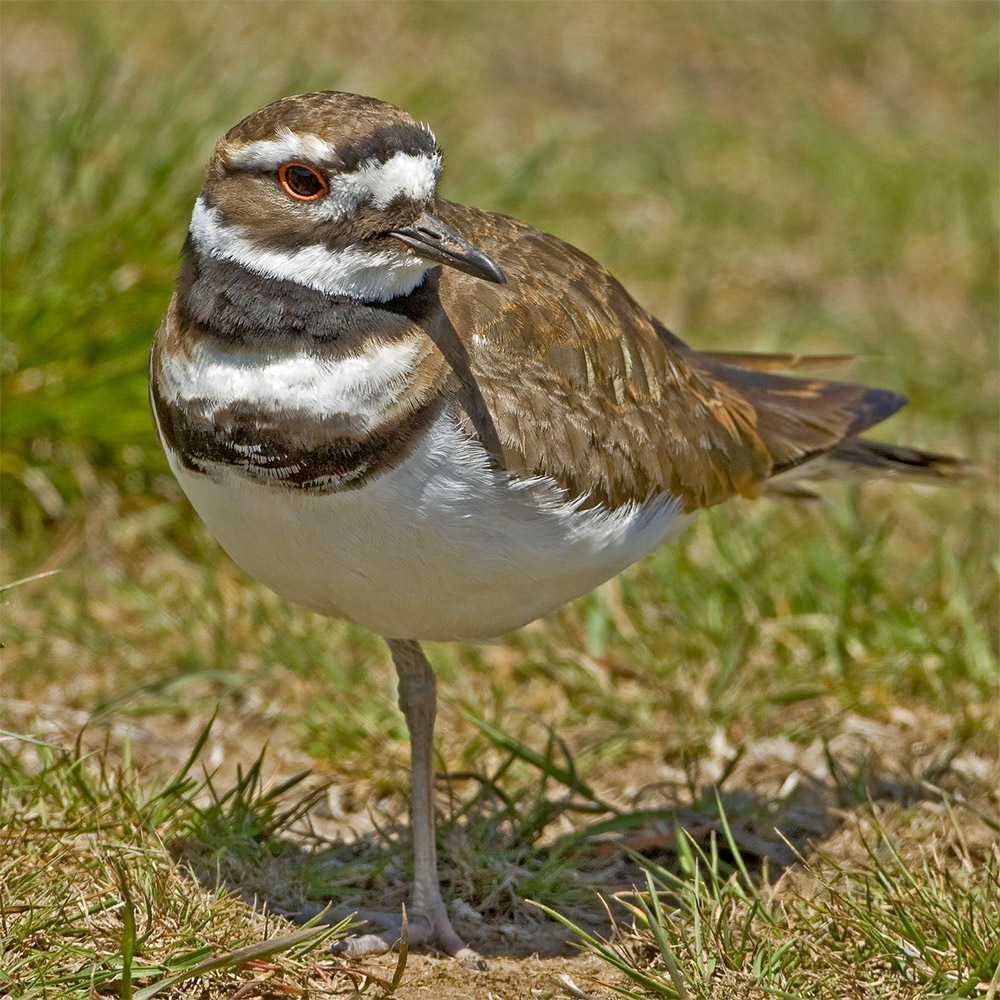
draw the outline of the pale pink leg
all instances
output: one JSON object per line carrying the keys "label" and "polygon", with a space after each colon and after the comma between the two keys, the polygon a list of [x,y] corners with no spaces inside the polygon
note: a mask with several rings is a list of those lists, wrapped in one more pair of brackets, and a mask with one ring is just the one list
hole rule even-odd
{"label": "pale pink leg", "polygon": [[[437,867],[433,794],[434,779],[432,745],[436,706],[436,680],[432,668],[417,642],[406,640],[387,640],[399,680],[398,688],[399,706],[406,720],[411,739],[411,821],[414,855],[414,880],[410,906],[407,911],[409,945],[434,944],[449,955],[478,967],[484,967],[483,959],[461,939],[452,926],[441,896]],[[354,936],[344,943],[344,951],[352,957],[383,953],[391,949],[400,937],[400,920],[393,920],[391,929],[380,933]],[[384,915],[379,914],[376,920],[386,923]]]}

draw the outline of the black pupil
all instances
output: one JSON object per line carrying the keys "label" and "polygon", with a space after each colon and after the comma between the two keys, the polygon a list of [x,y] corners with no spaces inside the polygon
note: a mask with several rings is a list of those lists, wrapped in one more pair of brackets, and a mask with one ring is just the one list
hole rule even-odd
{"label": "black pupil", "polygon": [[315,172],[305,166],[297,165],[290,165],[285,172],[285,178],[288,185],[295,193],[304,196],[313,196],[322,190],[323,185],[321,180]]}

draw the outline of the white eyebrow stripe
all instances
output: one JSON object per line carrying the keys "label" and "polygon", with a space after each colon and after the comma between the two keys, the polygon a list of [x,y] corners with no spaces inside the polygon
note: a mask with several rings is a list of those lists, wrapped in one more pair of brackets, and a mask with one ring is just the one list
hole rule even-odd
{"label": "white eyebrow stripe", "polygon": [[277,279],[292,281],[330,295],[347,296],[364,301],[384,301],[410,292],[423,281],[425,272],[434,262],[423,260],[401,244],[399,250],[385,249],[372,252],[358,245],[332,250],[321,244],[308,245],[292,251],[265,248],[242,235],[236,228],[225,225],[217,208],[207,206],[202,195],[196,201],[190,225],[190,234],[197,248],[217,259],[231,260],[258,274]]}
{"label": "white eyebrow stripe", "polygon": [[259,140],[243,146],[226,145],[225,154],[231,167],[235,169],[277,169],[281,164],[291,160],[302,160],[318,164],[336,159],[336,146],[318,136],[308,133],[295,133],[286,126],[280,126],[276,129],[277,137],[269,140]]}

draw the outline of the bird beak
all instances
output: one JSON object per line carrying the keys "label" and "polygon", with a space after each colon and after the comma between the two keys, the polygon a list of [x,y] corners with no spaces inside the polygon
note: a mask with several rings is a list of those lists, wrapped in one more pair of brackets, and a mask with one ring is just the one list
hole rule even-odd
{"label": "bird beak", "polygon": [[500,284],[506,284],[506,278],[502,270],[492,258],[476,247],[430,212],[424,211],[418,219],[410,226],[390,231],[388,235],[395,237],[416,251],[420,256],[461,271],[478,278]]}

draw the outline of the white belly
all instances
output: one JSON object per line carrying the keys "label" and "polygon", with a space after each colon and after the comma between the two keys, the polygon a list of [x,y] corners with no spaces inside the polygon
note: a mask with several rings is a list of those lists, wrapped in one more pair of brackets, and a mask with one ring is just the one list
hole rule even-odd
{"label": "white belly", "polygon": [[349,619],[387,637],[438,640],[491,638],[546,614],[607,580],[688,522],[668,497],[610,512],[567,504],[549,481],[512,484],[506,475],[489,469],[485,449],[461,436],[448,417],[443,415],[403,463],[358,489],[323,495],[258,484],[224,467],[203,475],[187,469],[167,450],[173,471],[196,510],[225,549],[244,570],[286,598],[323,614]]}

